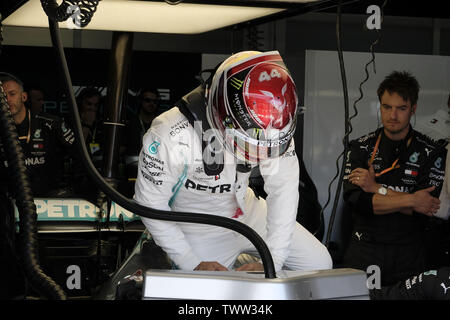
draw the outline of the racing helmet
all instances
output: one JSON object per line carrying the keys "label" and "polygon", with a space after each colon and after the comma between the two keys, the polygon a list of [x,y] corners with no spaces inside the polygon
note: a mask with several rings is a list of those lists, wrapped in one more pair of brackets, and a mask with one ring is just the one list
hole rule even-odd
{"label": "racing helmet", "polygon": [[265,52],[249,51],[244,51],[233,55],[227,59],[219,66],[212,79],[210,88],[207,88],[207,117],[209,124],[222,144],[229,151],[238,159],[247,162],[257,163],[261,160],[278,157],[286,151],[295,132],[298,101],[295,84],[278,51]]}

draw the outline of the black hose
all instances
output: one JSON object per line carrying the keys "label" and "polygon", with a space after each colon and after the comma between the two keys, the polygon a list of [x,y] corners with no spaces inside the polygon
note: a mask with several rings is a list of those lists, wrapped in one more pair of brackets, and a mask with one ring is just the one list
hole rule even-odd
{"label": "black hose", "polygon": [[[341,2],[340,0],[337,9],[336,29],[337,47],[342,83],[343,87],[344,101],[344,105],[345,133],[343,141],[344,151],[338,159],[343,155],[347,153],[349,141],[350,124],[349,119],[349,104],[347,83],[342,49],[341,30]],[[344,159],[341,166],[337,188],[334,200],[333,209],[330,218],[325,244],[328,248],[331,235],[331,231],[333,227],[337,209],[340,199],[340,195],[344,173],[345,159]]]}
{"label": "black hose", "polygon": [[261,257],[264,267],[266,278],[276,278],[276,274],[271,254],[265,242],[253,229],[242,223],[228,218],[207,214],[190,213],[158,210],[146,207],[128,199],[118,192],[105,182],[103,178],[98,172],[89,157],[82,133],[81,123],[75,98],[73,91],[71,79],[62,45],[61,36],[59,31],[59,27],[57,22],[49,18],[49,25],[52,43],[58,57],[59,68],[62,74],[71,114],[75,126],[74,130],[76,135],[77,147],[82,155],[81,160],[89,175],[99,189],[115,202],[124,208],[138,215],[152,219],[181,222],[198,223],[218,226],[230,229],[243,235],[248,238],[258,251]]}
{"label": "black hose", "polygon": [[[344,146],[344,150],[338,157],[336,163],[337,172],[335,176],[332,180],[328,188],[328,194],[330,195],[331,184],[333,183],[339,174],[339,161],[342,156],[347,153],[348,145],[348,138],[353,129],[351,122],[358,114],[356,104],[364,98],[362,87],[369,79],[368,65],[373,64],[374,73],[376,73],[375,64],[375,58],[374,47],[380,42],[382,37],[381,32],[377,29],[375,29],[378,35],[377,39],[370,45],[371,60],[364,66],[366,76],[364,80],[360,83],[358,88],[360,93],[359,97],[353,104],[354,114],[348,118],[348,98],[344,64],[340,53],[340,60],[342,80],[344,89],[344,95],[346,112],[345,119],[345,135],[343,140]],[[330,217],[330,221],[327,232],[326,245],[328,248],[331,236],[338,203],[336,200],[339,194],[337,194],[335,200],[334,206]],[[338,22],[337,26],[338,48],[339,52],[341,45],[340,40],[340,10],[338,7]],[[343,172],[345,164],[345,158],[343,160],[338,187],[340,192],[340,188],[342,184]],[[384,9],[388,1],[386,0],[382,3],[381,14],[381,24],[383,21],[384,13]],[[328,205],[329,197],[323,209]]]}
{"label": "black hose", "polygon": [[17,207],[19,212],[19,230],[21,254],[24,272],[32,287],[40,294],[50,299],[66,300],[66,296],[62,288],[43,272],[39,264],[39,259],[37,239],[37,215],[32,192],[26,169],[22,148],[18,138],[17,130],[6,100],[6,97],[0,81],[0,133],[8,165],[9,171],[14,182],[12,185]]}
{"label": "black hose", "polygon": [[66,21],[71,15],[72,14],[68,12],[68,8],[73,4],[66,1],[64,1],[60,4],[62,5],[58,5],[55,0],[41,0],[41,4],[47,16],[50,16],[57,21],[60,22]]}

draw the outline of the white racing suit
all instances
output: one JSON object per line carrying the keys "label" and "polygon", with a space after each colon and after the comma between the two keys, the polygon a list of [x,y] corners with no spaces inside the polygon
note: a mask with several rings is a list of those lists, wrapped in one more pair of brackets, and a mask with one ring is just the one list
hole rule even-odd
{"label": "white racing suit", "polygon": [[[253,228],[266,242],[272,255],[276,271],[280,270],[284,266],[290,269],[318,270],[332,268],[331,258],[325,246],[296,221],[298,202],[299,167],[293,141],[285,154],[279,158],[260,162],[260,171],[265,183],[264,189],[268,195],[266,200],[257,198],[248,186],[249,173],[237,172],[235,159],[229,151],[224,151],[225,165],[220,175],[208,176],[204,171],[201,140],[187,118],[175,107],[155,119],[143,139],[143,147],[139,157],[138,172],[135,187],[135,199],[139,204],[159,210],[204,213],[235,219]],[[236,232],[225,228],[201,224],[170,222],[141,217],[143,222],[156,242],[180,269],[192,270],[203,261],[216,261],[228,268],[232,267],[237,257],[243,252],[257,254],[256,250],[249,240]]]}

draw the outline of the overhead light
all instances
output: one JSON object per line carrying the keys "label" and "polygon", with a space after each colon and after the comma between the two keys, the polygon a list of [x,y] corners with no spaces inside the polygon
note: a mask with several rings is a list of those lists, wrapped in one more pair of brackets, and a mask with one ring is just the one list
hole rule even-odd
{"label": "overhead light", "polygon": [[[281,12],[286,9],[280,8],[242,6],[183,3],[176,5],[170,5],[164,2],[115,0],[101,0],[91,22],[83,29],[92,30],[104,30],[138,32],[189,34],[202,33]],[[48,19],[42,8],[39,0],[30,0],[9,16],[2,23],[6,26],[41,27],[48,27]],[[61,28],[72,29],[76,27],[70,20],[59,24]],[[309,2],[312,0],[305,0],[301,2]]]}

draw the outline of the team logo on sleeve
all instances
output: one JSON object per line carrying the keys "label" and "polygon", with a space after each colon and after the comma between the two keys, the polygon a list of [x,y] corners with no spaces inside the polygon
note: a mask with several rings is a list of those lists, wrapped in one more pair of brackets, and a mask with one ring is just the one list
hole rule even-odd
{"label": "team logo on sleeve", "polygon": [[34,132],[34,136],[36,139],[40,138],[41,133],[41,129],[36,129],[35,134]]}
{"label": "team logo on sleeve", "polygon": [[65,122],[62,122],[61,125],[62,132],[65,133],[68,131],[67,127],[65,126]]}
{"label": "team logo on sleeve", "polygon": [[434,166],[438,169],[442,168],[441,167],[442,158],[440,156],[439,159],[438,157],[434,163]]}
{"label": "team logo on sleeve", "polygon": [[416,163],[418,160],[420,154],[421,153],[415,152],[410,156],[409,161],[413,163]]}
{"label": "team logo on sleeve", "polygon": [[148,151],[152,154],[157,154],[158,150],[157,148],[160,146],[160,143],[156,141],[155,141],[149,146]]}

